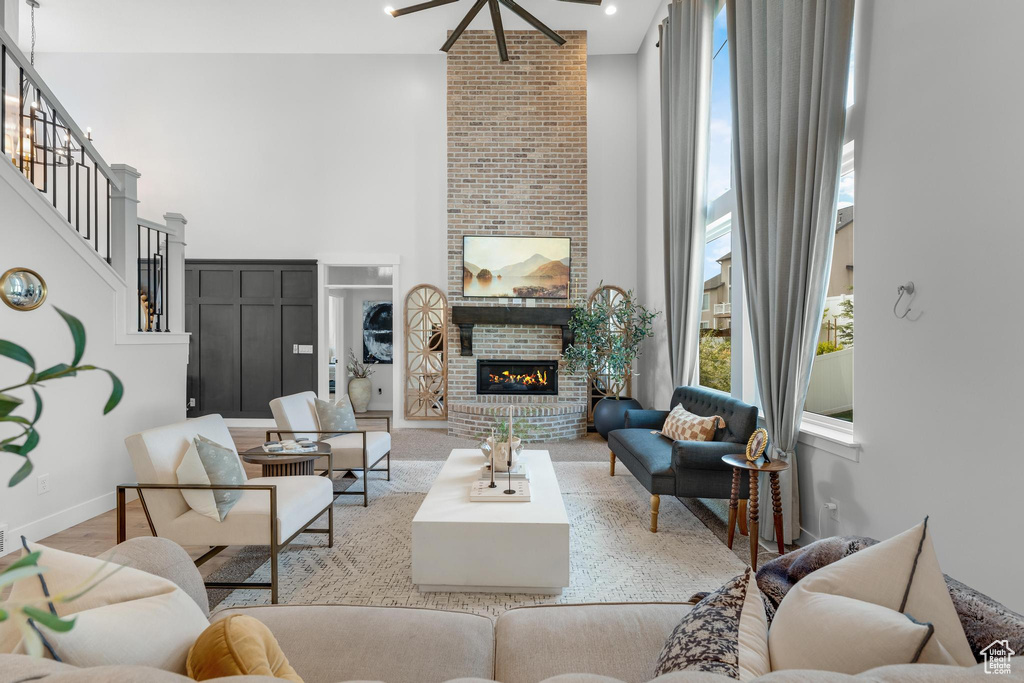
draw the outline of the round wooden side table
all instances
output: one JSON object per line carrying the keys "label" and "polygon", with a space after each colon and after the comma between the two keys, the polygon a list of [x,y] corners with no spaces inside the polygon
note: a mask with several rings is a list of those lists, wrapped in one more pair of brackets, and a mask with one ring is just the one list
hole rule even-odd
{"label": "round wooden side table", "polygon": [[263,477],[306,475],[314,475],[314,463],[317,458],[328,455],[331,449],[330,445],[323,442],[314,442],[318,450],[304,453],[267,453],[260,447],[251,448],[240,455],[245,462],[261,465]]}
{"label": "round wooden side table", "polygon": [[733,468],[733,475],[729,509],[728,548],[732,548],[737,515],[739,491],[742,471],[749,471],[750,475],[748,512],[749,516],[750,562],[751,570],[757,570],[759,518],[758,497],[758,481],[760,473],[764,472],[769,474],[771,485],[775,532],[779,553],[785,554],[783,539],[783,520],[779,479],[778,473],[789,469],[789,462],[777,460],[759,465],[747,461],[745,456],[741,454],[722,455],[722,460]]}

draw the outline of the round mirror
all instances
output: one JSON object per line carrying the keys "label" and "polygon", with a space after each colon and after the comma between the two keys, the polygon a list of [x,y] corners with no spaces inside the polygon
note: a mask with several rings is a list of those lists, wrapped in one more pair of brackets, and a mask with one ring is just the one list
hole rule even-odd
{"label": "round mirror", "polygon": [[12,268],[4,273],[0,280],[0,296],[6,305],[13,309],[21,311],[28,311],[38,308],[45,300],[47,293],[46,284],[42,277],[36,272],[26,268]]}

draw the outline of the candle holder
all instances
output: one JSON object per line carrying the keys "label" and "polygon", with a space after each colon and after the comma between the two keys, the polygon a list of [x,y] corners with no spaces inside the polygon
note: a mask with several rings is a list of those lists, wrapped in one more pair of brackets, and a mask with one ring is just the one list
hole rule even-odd
{"label": "candle holder", "polygon": [[[503,492],[507,495],[513,495],[517,492],[512,488],[512,465],[514,457],[513,426],[513,407],[509,406],[508,432],[508,454],[507,458],[508,474],[508,488]],[[492,471],[493,474],[493,466]]]}
{"label": "candle holder", "polygon": [[494,475],[495,469],[495,460],[494,462],[495,449],[493,446],[495,443],[495,431],[492,426],[491,433],[490,464],[490,483],[488,488],[497,488]]}

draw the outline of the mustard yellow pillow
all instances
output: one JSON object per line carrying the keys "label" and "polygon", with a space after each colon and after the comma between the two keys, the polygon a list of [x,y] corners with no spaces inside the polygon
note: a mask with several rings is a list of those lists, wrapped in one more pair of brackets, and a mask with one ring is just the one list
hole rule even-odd
{"label": "mustard yellow pillow", "polygon": [[199,637],[188,653],[187,664],[187,675],[194,680],[201,681],[234,675],[256,675],[273,677],[299,683],[303,683],[301,678],[290,665],[272,632],[260,620],[244,615],[232,615],[210,625]]}

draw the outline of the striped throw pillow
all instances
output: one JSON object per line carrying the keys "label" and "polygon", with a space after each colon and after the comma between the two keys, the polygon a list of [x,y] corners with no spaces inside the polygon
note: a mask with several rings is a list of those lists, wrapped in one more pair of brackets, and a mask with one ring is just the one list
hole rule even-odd
{"label": "striped throw pillow", "polygon": [[662,435],[674,441],[678,440],[689,441],[713,441],[717,429],[726,427],[725,420],[720,416],[703,417],[689,412],[678,404],[670,413],[666,419],[661,431]]}

